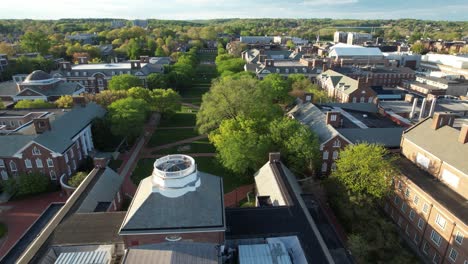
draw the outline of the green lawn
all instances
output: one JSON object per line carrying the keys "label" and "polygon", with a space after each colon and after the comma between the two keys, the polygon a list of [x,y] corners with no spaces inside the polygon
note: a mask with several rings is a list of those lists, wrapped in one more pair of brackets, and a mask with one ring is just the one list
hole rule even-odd
{"label": "green lawn", "polygon": [[183,106],[182,106],[180,111],[176,112],[175,114],[171,116],[166,118],[162,118],[160,122],[159,127],[170,127],[191,126],[195,126],[196,124],[196,116],[197,110],[189,107]]}
{"label": "green lawn", "polygon": [[[195,160],[196,160],[197,168],[200,171],[212,174],[223,178],[224,189],[224,193],[228,193],[236,188],[244,185],[253,183],[253,177],[246,178],[244,177],[240,177],[229,171],[223,167],[217,162],[215,158],[211,157],[196,157]],[[131,177],[132,180],[137,186],[141,180],[151,175],[153,168],[153,164],[156,159],[140,159]]]}
{"label": "green lawn", "polygon": [[161,130],[157,129],[153,134],[151,138],[148,143],[148,147],[155,147],[175,142],[181,140],[189,138],[198,136],[199,134],[193,129],[188,128],[190,129],[165,129]]}
{"label": "green lawn", "polygon": [[[183,153],[181,154],[198,153],[215,153],[216,150],[214,146],[210,143],[208,139],[201,139],[188,144],[184,144],[179,146],[172,147],[174,148],[165,149],[153,152],[152,154],[176,154]],[[180,151],[180,148],[185,146],[189,146],[189,149]]]}
{"label": "green lawn", "polygon": [[200,98],[201,98],[203,94],[209,91],[209,86],[205,87],[195,87],[187,89],[181,90],[180,93],[182,97],[195,98],[193,97]]}

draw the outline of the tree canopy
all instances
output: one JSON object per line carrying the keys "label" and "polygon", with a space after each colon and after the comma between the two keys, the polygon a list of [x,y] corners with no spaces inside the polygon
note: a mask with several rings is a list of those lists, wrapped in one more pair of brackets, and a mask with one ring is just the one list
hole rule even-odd
{"label": "tree canopy", "polygon": [[50,47],[49,41],[47,36],[48,35],[43,32],[39,31],[28,31],[21,37],[20,42],[21,47],[24,51],[29,52],[38,52],[42,55],[43,55],[47,54],[48,50]]}
{"label": "tree canopy", "polygon": [[55,105],[56,104],[58,108],[69,108],[73,107],[73,97],[69,95],[66,95],[62,96],[55,101]]}
{"label": "tree canopy", "polygon": [[55,108],[55,104],[47,102],[41,99],[36,99],[34,100],[21,100],[16,103],[14,107],[16,109],[22,109],[43,108]]}
{"label": "tree canopy", "polygon": [[123,75],[113,76],[112,78],[109,82],[108,86],[110,90],[127,90],[133,87],[141,86],[142,84],[141,80],[137,77],[133,75],[129,74],[121,74]]}
{"label": "tree canopy", "polygon": [[130,138],[135,138],[140,135],[144,126],[146,118],[149,108],[147,102],[142,99],[136,99],[131,97],[127,97],[129,98],[120,99],[110,104],[108,108],[109,112],[108,114],[111,122],[111,130],[113,134],[121,136],[127,136]]}
{"label": "tree canopy", "polygon": [[146,81],[147,81],[147,85],[149,89],[164,88],[168,88],[168,79],[166,74],[158,73],[152,73],[148,75]]}

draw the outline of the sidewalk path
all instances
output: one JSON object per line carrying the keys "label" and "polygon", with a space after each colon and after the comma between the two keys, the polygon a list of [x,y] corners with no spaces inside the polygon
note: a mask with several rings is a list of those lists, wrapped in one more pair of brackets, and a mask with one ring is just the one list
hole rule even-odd
{"label": "sidewalk path", "polygon": [[200,110],[200,106],[189,103],[181,103],[181,105],[193,108],[198,110],[199,108]]}
{"label": "sidewalk path", "polygon": [[200,136],[193,137],[167,144],[151,148],[146,148],[144,152],[151,155],[151,153],[162,149],[165,149],[180,145],[190,143],[197,140],[203,139],[209,137],[206,135],[198,135]]}

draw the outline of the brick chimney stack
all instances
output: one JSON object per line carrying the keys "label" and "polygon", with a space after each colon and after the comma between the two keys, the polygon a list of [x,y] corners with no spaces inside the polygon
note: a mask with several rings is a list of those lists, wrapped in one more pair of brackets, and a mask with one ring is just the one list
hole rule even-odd
{"label": "brick chimney stack", "polygon": [[270,153],[269,154],[269,162],[271,163],[280,162],[281,158],[280,152],[272,152]]}
{"label": "brick chimney stack", "polygon": [[274,60],[270,59],[266,59],[265,61],[265,65],[269,67],[275,66],[274,65]]}
{"label": "brick chimney stack", "polygon": [[60,69],[64,71],[71,71],[71,63],[67,61],[62,62],[58,63],[60,64]]}
{"label": "brick chimney stack", "polygon": [[441,113],[439,112],[434,114],[432,123],[431,128],[435,130],[436,130],[446,125],[451,126],[453,126],[454,120],[455,119],[454,115],[447,113]]}
{"label": "brick chimney stack", "polygon": [[140,56],[140,62],[143,63],[149,63],[149,58],[150,60],[149,56]]}
{"label": "brick chimney stack", "polygon": [[304,93],[303,97],[302,99],[304,103],[311,103],[313,100],[313,94],[311,93]]}
{"label": "brick chimney stack", "polygon": [[86,100],[84,96],[74,96],[72,97],[73,101],[73,105],[75,106],[79,106],[84,107],[86,106]]}
{"label": "brick chimney stack", "polygon": [[81,64],[88,64],[88,57],[78,57],[78,63]]}
{"label": "brick chimney stack", "polygon": [[326,112],[326,124],[329,125],[334,126],[332,127],[336,128],[340,127],[342,122],[341,114],[340,112],[332,111],[328,111],[330,112]]}
{"label": "brick chimney stack", "polygon": [[140,60],[132,60],[131,62],[130,60],[131,66],[131,68],[132,70],[141,69],[141,64]]}
{"label": "brick chimney stack", "polygon": [[46,118],[34,118],[33,121],[34,126],[37,134],[41,134],[47,131],[49,131],[51,130],[51,126],[50,121],[48,117],[44,117]]}
{"label": "brick chimney stack", "polygon": [[468,126],[467,124],[463,124],[459,135],[458,141],[463,144],[464,144],[468,143]]}

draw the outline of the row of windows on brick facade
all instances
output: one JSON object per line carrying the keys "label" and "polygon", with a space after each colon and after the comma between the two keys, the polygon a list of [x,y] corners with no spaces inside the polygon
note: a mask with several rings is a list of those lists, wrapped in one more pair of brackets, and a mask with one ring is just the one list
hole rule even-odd
{"label": "row of windows on brick facade", "polygon": [[[124,71],[126,72],[122,71],[116,72],[117,71],[113,71],[111,72],[112,76],[117,75],[127,74],[131,74],[131,71]],[[80,75],[80,72],[79,71],[75,71],[73,75],[75,76],[73,77],[79,77]],[[89,74],[85,71],[81,74],[83,77],[87,77],[88,75]],[[66,75],[69,77],[71,77],[71,72],[67,72]]]}
{"label": "row of windows on brick facade", "polygon": [[[439,247],[441,244],[442,238],[438,232],[434,230],[431,230],[430,238],[433,243]],[[454,262],[458,259],[458,251],[453,247],[451,247],[448,256],[451,261]],[[463,235],[458,231],[455,236],[455,241],[461,245],[463,240]],[[416,230],[413,238],[414,244],[418,245],[420,238],[419,234]],[[439,263],[440,259],[440,255],[436,252],[435,252],[432,259],[433,263]],[[423,248],[423,253],[428,255],[429,251],[428,252],[429,246],[427,242],[428,241],[424,241]],[[420,230],[423,230],[424,225],[425,221],[420,217],[417,225]],[[399,216],[397,223],[400,228],[403,224],[403,217]],[[406,224],[405,231],[406,235],[410,236],[409,225],[410,224]],[[410,219],[413,220],[414,218],[414,212],[412,209],[410,212]],[[385,205],[385,209],[388,213],[389,207],[388,202]],[[392,208],[390,215],[394,220],[394,212]],[[468,264],[466,259],[464,264]]]}
{"label": "row of windows on brick facade", "polygon": [[20,126],[24,124],[23,123],[21,120],[15,121],[16,120],[13,120],[9,121],[0,121],[0,125],[8,126],[8,123],[11,127],[15,127],[16,125]]}

